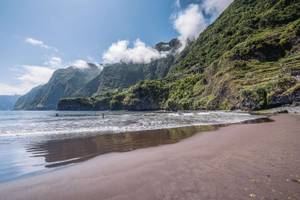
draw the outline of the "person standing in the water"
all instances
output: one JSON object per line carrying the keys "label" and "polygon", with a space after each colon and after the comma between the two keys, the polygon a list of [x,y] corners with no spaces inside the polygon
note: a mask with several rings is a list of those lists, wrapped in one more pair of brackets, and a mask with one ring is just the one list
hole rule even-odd
{"label": "person standing in the water", "polygon": [[105,116],[104,113],[102,113],[102,117],[104,120]]}

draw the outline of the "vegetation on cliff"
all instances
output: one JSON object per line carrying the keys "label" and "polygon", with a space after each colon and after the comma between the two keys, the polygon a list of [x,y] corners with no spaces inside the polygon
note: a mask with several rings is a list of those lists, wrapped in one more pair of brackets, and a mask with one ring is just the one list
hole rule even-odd
{"label": "vegetation on cliff", "polygon": [[[200,35],[198,39],[185,49],[169,74],[171,85],[180,85],[171,89],[176,91],[170,93],[179,95],[171,95],[167,101],[172,105],[166,104],[166,108],[187,109],[232,109],[236,108],[249,109],[259,109],[277,106],[284,104],[289,104],[296,100],[298,90],[296,86],[300,81],[296,79],[300,72],[299,32],[300,28],[300,3],[296,1],[280,0],[276,1],[260,0],[253,1],[247,0],[236,0],[219,18],[219,19]],[[173,81],[174,77],[185,77],[178,80]],[[184,84],[185,86],[179,87]]]}
{"label": "vegetation on cliff", "polygon": [[[64,109],[72,110],[73,109],[90,109],[84,102],[90,101],[93,109],[107,109],[107,99],[112,98],[111,94],[121,91],[143,80],[151,80],[162,79],[167,76],[171,66],[174,64],[176,50],[180,47],[180,43],[176,38],[167,43],[159,43],[155,46],[155,50],[164,52],[168,51],[170,54],[160,59],[145,64],[125,63],[109,64],[105,65],[101,73],[97,66],[89,63],[90,67],[86,69],[79,69],[72,67],[57,70],[47,84],[35,88],[25,95],[21,97],[15,106],[15,109],[20,110],[43,110],[56,109],[59,100],[64,99],[59,105],[60,107],[64,104]],[[67,105],[68,102],[75,105]],[[86,101],[82,100],[86,97]],[[76,108],[81,106],[82,104],[82,108]]]}
{"label": "vegetation on cliff", "polygon": [[[300,71],[300,2],[295,0],[235,0],[218,19],[201,34],[198,39],[190,44],[182,53],[177,56],[166,77],[158,81],[144,81],[127,89],[117,90],[107,94],[90,98],[92,105],[97,103],[98,108],[139,110],[166,109],[174,110],[183,109],[241,109],[254,110],[284,105],[299,101],[300,91],[299,81]],[[152,98],[156,91],[160,91],[158,98]],[[104,98],[106,107],[99,107]]]}

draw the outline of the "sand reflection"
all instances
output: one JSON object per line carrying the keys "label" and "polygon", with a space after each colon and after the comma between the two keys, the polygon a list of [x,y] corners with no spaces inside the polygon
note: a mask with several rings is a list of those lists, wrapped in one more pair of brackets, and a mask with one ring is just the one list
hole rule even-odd
{"label": "sand reflection", "polygon": [[169,129],[125,133],[121,134],[110,134],[81,138],[74,138],[59,140],[52,140],[29,144],[31,145],[26,148],[28,152],[32,153],[33,157],[45,157],[46,165],[47,168],[55,167],[72,163],[80,162],[99,155],[114,152],[125,152],[137,149],[151,147],[166,144],[172,144],[189,137],[199,132],[215,130],[216,126],[202,126],[200,127],[189,127]]}

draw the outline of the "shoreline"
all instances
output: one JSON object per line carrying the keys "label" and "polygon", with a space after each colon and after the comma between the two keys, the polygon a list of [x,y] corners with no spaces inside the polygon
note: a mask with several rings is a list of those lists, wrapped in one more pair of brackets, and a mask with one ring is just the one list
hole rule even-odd
{"label": "shoreline", "polygon": [[248,124],[237,124],[219,128],[206,134],[197,134],[177,143],[148,148],[122,153],[111,153],[99,156],[78,164],[55,171],[16,181],[0,184],[0,199],[139,199],[242,199],[257,198],[300,199],[299,181],[300,175],[300,147],[298,143],[300,139],[299,128],[300,116],[296,115],[281,114],[270,117],[275,121],[270,123]]}
{"label": "shoreline", "polygon": [[[210,125],[202,125],[186,126],[175,128],[166,128],[137,131],[130,131],[119,134],[90,134],[83,136],[74,136],[70,137],[60,136],[50,139],[44,139],[34,138],[24,144],[20,138],[14,143],[0,146],[0,158],[2,158],[2,162],[0,166],[0,183],[6,183],[37,176],[64,168],[72,166],[79,163],[84,162],[98,156],[111,153],[119,153],[132,151],[145,148],[156,147],[163,145],[174,144],[193,136],[193,135],[216,130],[220,128],[236,124],[246,124],[270,122],[273,121],[266,117],[263,116],[255,119],[250,119],[239,122],[214,124]],[[21,151],[23,159],[13,160],[16,164],[12,163],[9,157],[19,157]],[[13,169],[16,165],[20,167],[15,170],[8,170],[12,167]]]}

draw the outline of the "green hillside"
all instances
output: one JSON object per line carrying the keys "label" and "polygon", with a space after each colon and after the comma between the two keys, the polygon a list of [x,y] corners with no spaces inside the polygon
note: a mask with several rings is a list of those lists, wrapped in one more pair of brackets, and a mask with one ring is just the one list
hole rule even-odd
{"label": "green hillside", "polygon": [[[109,98],[111,94],[129,87],[141,81],[146,80],[162,79],[166,77],[175,60],[175,52],[181,45],[178,39],[174,39],[166,43],[162,42],[157,44],[154,48],[160,52],[169,52],[169,55],[160,59],[151,62],[146,64],[122,63],[112,64],[108,64],[104,66],[103,70],[99,70],[98,67],[93,64],[89,64],[89,68],[83,70],[72,67],[57,70],[53,75],[47,84],[34,88],[29,92],[21,97],[15,105],[15,110],[47,110],[56,109],[59,101],[63,98],[76,98],[97,97],[98,100],[105,96],[105,98]],[[79,105],[79,109],[94,109],[94,105],[90,108],[86,107],[86,105],[81,103],[90,101],[88,99],[75,104]],[[107,108],[100,104],[101,101],[97,103],[101,109]],[[72,110],[74,106],[71,105]]]}
{"label": "green hillside", "polygon": [[[181,109],[240,109],[253,110],[295,103],[300,100],[300,85],[299,81],[300,71],[300,2],[295,0],[236,0],[228,7],[222,15],[179,55],[178,54],[166,77],[162,79],[141,82],[129,88],[105,93],[101,93],[85,100],[90,109],[118,109],[141,110],[166,109],[176,110]],[[76,104],[78,109],[80,109],[79,99],[66,99],[59,103],[59,109],[67,109],[67,105]]]}
{"label": "green hillside", "polygon": [[106,66],[101,73],[82,88],[78,92],[78,96],[91,96],[103,94],[103,93],[116,90],[117,89],[123,89],[133,85],[143,80],[161,79],[167,76],[170,68],[174,62],[174,55],[170,55],[165,58],[160,59],[152,62],[148,64],[135,64],[131,63],[127,64],[126,63],[112,64]]}
{"label": "green hillside", "polygon": [[169,77],[186,77],[178,81],[172,82],[171,93],[166,101],[166,108],[185,109],[231,109],[235,108],[250,109],[258,109],[292,103],[294,100],[293,95],[299,93],[297,84],[299,84],[297,77],[300,71],[298,58],[299,54],[300,20],[300,2],[283,0],[274,1],[262,0],[251,1],[243,0],[237,0],[222,14],[218,20],[205,31],[200,36],[194,43],[187,48],[171,72]]}

